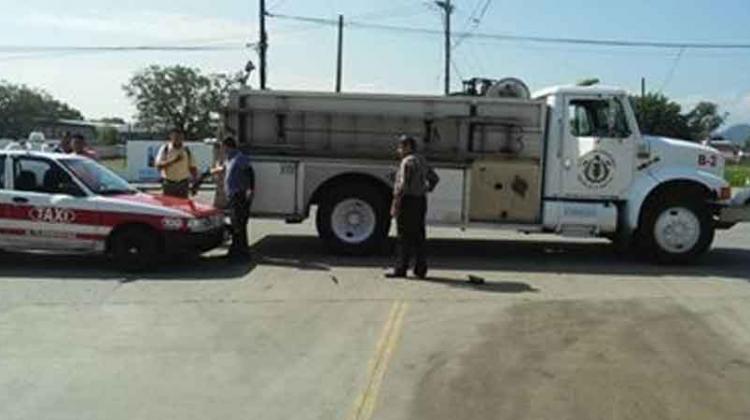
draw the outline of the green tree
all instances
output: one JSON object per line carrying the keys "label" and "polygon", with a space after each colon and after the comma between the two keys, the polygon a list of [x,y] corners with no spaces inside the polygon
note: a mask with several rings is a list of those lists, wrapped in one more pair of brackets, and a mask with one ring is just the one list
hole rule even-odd
{"label": "green tree", "polygon": [[125,125],[126,123],[127,122],[123,119],[119,117],[105,117],[107,118],[102,118],[97,121],[99,121],[103,123],[115,125]]}
{"label": "green tree", "polygon": [[109,126],[97,128],[97,140],[99,144],[111,146],[119,143],[119,134],[115,127]]}
{"label": "green tree", "polygon": [[657,135],[698,142],[706,139],[723,124],[728,114],[720,113],[718,105],[710,102],[701,102],[688,113],[683,113],[682,106],[659,93],[649,93],[644,97],[631,97],[635,112],[641,130],[644,134]]}
{"label": "green tree", "polygon": [[226,100],[227,94],[230,89],[240,84],[241,74],[231,75],[222,74],[204,75],[200,70],[183,66],[162,67],[154,65],[137,72],[123,88],[130,99],[134,101],[138,112],[137,119],[140,124],[152,131],[163,131],[173,128],[178,128],[185,132],[187,139],[198,139],[214,135],[218,126],[220,111]]}
{"label": "green tree", "polygon": [[689,113],[685,115],[686,121],[694,140],[700,141],[708,139],[724,122],[729,115],[726,113],[720,113],[718,105],[710,102],[700,102]]}
{"label": "green tree", "polygon": [[682,109],[679,104],[670,100],[664,95],[657,93],[649,93],[645,96],[633,97],[632,101],[641,132],[645,134],[663,136],[681,139],[692,139],[692,135],[685,118],[682,114]]}
{"label": "green tree", "polygon": [[17,85],[0,80],[0,136],[8,137],[25,138],[38,124],[42,120],[72,119],[77,120],[82,120],[83,116],[79,111],[62,102],[55,99],[49,94],[42,90],[30,88],[24,85]]}

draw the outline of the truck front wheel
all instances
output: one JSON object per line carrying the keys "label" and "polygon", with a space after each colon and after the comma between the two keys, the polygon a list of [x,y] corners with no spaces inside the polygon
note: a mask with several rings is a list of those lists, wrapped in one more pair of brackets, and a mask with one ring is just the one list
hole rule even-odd
{"label": "truck front wheel", "polygon": [[343,185],[333,189],[321,199],[317,213],[316,222],[319,235],[332,250],[337,253],[353,255],[368,255],[380,250],[388,236],[390,228],[390,218],[388,210],[388,202],[383,193],[368,185]]}
{"label": "truck front wheel", "polygon": [[690,195],[679,197],[679,193],[669,196],[663,195],[653,200],[645,212],[640,234],[641,249],[658,262],[666,264],[681,264],[693,262],[710,248],[714,238],[715,233],[710,210],[702,197],[695,195]]}

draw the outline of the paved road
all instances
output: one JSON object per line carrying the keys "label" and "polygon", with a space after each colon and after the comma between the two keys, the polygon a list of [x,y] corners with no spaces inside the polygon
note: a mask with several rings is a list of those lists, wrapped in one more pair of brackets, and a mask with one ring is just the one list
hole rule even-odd
{"label": "paved road", "polygon": [[[101,260],[11,255],[0,256],[0,419],[286,419],[516,419],[750,419],[750,226],[719,234],[715,251],[695,267],[658,267],[619,258],[600,241],[569,242],[553,238],[476,232],[470,237],[452,230],[431,230],[432,278],[427,281],[393,281],[380,278],[389,258],[343,258],[326,255],[309,225],[289,226],[274,222],[256,222],[252,231],[258,256],[254,264],[231,264],[215,252],[196,262],[164,267],[141,277],[122,276]],[[468,275],[485,278],[484,286],[468,283]]]}

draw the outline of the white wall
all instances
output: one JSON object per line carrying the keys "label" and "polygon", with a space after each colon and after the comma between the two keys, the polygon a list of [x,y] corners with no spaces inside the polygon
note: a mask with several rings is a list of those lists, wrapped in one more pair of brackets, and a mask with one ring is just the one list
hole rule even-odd
{"label": "white wall", "polygon": [[[129,182],[155,182],[160,180],[160,175],[158,170],[154,166],[154,162],[159,149],[165,142],[162,140],[136,140],[127,142],[127,170],[126,177]],[[189,142],[185,144],[189,148],[198,168],[199,172],[204,172],[209,169],[213,161],[213,146],[198,142]]]}

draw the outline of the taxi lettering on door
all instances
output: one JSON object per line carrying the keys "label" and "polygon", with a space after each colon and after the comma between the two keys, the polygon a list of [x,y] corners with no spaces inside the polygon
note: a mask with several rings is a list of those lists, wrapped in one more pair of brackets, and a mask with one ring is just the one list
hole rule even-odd
{"label": "taxi lettering on door", "polygon": [[73,224],[76,220],[76,213],[72,210],[63,208],[39,207],[34,207],[29,210],[28,215],[30,220],[39,222],[59,224]]}

